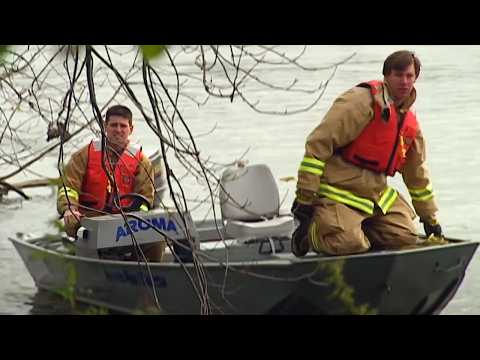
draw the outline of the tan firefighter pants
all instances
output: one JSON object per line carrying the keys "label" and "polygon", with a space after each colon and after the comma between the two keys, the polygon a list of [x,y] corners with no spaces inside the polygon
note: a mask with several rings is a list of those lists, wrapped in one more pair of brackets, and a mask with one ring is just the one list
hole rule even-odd
{"label": "tan firefighter pants", "polygon": [[381,249],[396,249],[414,246],[417,240],[417,231],[413,220],[416,214],[400,194],[386,216],[376,206],[374,214],[370,215],[327,198],[319,198],[315,203],[315,210],[313,220],[310,226],[309,237],[310,247],[317,252],[322,252],[332,255],[340,255],[367,252],[370,248]]}

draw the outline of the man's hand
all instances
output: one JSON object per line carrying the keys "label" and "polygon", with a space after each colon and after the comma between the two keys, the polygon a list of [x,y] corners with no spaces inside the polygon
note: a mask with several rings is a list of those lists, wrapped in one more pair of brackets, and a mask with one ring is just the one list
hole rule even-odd
{"label": "man's hand", "polygon": [[76,207],[72,206],[71,207],[67,209],[64,213],[64,220],[66,233],[70,236],[74,237],[78,228],[80,220],[83,216]]}
{"label": "man's hand", "polygon": [[298,225],[292,235],[291,249],[294,255],[298,257],[304,256],[308,252],[309,248],[308,237],[308,232],[314,210],[312,205],[299,204],[296,199],[292,206],[291,210],[293,214]]}
{"label": "man's hand", "polygon": [[423,223],[424,230],[427,237],[427,238],[432,234],[437,237],[443,237],[443,234],[441,225],[436,221],[427,221],[421,220]]}

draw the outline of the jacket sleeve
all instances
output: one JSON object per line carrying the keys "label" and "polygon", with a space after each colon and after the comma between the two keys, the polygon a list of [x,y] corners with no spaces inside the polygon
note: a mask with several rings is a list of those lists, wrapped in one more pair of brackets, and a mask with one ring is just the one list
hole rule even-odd
{"label": "jacket sleeve", "polygon": [[425,141],[422,133],[419,127],[416,137],[407,153],[406,163],[400,171],[404,181],[412,199],[412,203],[417,214],[422,220],[430,222],[437,219],[436,218],[435,214],[438,210],[434,195],[431,181],[429,171],[426,165],[426,150]]}
{"label": "jacket sleeve", "polygon": [[59,186],[57,196],[57,211],[61,216],[69,206],[69,204],[79,207],[79,198],[81,191],[83,181],[86,171],[86,167],[88,155],[88,145],[72,155],[64,170],[62,182]]}
{"label": "jacket sleeve", "polygon": [[324,171],[325,164],[339,148],[346,146],[356,138],[373,117],[373,100],[368,89],[356,87],[348,91],[336,99],[322,121],[309,135],[306,141],[304,157],[301,162],[298,173],[297,192],[297,201],[308,205],[313,199],[313,194],[318,191],[320,184],[320,179]]}
{"label": "jacket sleeve", "polygon": [[146,197],[149,201],[150,209],[153,205],[154,195],[154,170],[152,165],[149,159],[142,153],[141,157],[141,161],[138,167],[138,171],[135,177],[135,181],[134,192],[138,193]]}

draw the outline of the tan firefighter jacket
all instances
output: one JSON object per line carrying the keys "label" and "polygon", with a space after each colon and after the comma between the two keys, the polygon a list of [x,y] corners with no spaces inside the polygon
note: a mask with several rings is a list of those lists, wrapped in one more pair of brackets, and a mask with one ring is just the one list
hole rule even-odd
{"label": "tan firefighter jacket", "polygon": [[[298,174],[297,191],[297,201],[306,204],[312,204],[317,196],[324,196],[370,214],[378,207],[383,213],[387,213],[397,196],[397,191],[387,186],[386,175],[368,170],[344,161],[338,150],[353,141],[362,131],[374,116],[373,99],[369,89],[361,87],[354,87],[337,98],[321,122],[308,136],[305,147],[305,155],[301,163]],[[407,160],[400,172],[411,196],[413,205],[418,216],[425,221],[434,221],[437,209],[428,170],[425,163],[426,157],[425,141],[419,127],[417,135],[407,154]],[[410,96],[398,110],[401,117],[412,106],[416,97],[415,88]],[[377,94],[383,101],[392,101],[388,95],[388,89],[385,85],[382,93]]]}

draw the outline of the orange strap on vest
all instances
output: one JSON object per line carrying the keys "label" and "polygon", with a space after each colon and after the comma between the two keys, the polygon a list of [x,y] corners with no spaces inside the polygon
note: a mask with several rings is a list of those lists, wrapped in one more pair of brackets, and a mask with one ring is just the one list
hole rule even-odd
{"label": "orange strap on vest", "polygon": [[[394,176],[395,172],[399,171],[405,162],[407,153],[416,136],[418,125],[415,114],[409,110],[402,119],[398,117],[397,112],[393,104],[387,105],[374,101],[374,117],[355,140],[342,150],[342,155],[345,160],[358,166],[364,168],[390,176]],[[357,85],[364,87],[368,87],[373,96],[383,90],[383,82],[379,81],[371,81]]]}

